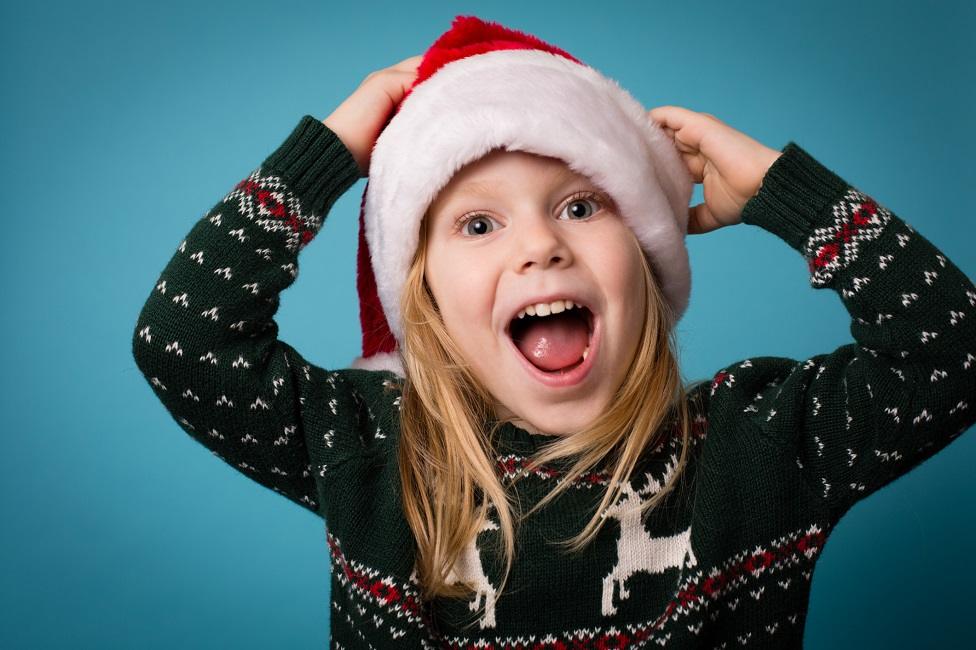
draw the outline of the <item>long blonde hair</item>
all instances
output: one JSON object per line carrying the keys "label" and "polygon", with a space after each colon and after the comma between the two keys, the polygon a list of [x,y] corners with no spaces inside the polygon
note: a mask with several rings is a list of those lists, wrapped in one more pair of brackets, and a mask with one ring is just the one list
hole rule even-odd
{"label": "long blonde hair", "polygon": [[[481,529],[492,508],[496,514],[503,545],[505,572],[497,593],[502,594],[514,557],[516,502],[497,474],[494,435],[501,422],[485,432],[485,423],[495,420],[492,397],[472,372],[447,331],[423,274],[426,267],[427,218],[421,222],[420,240],[407,277],[402,298],[405,337],[403,351],[405,376],[401,394],[399,461],[403,510],[417,542],[416,567],[422,598],[471,596],[473,587],[456,579],[451,570],[464,550]],[[641,515],[664,499],[680,477],[687,461],[692,418],[677,359],[671,309],[659,290],[645,255],[641,252],[646,315],[635,356],[625,378],[602,414],[585,428],[544,446],[530,459],[530,465],[543,465],[557,459],[577,457],[557,486],[519,520],[524,519],[566,490],[580,477],[606,461],[612,477],[596,513],[577,537],[560,543],[576,554],[596,536],[606,519],[599,515],[621,496],[621,481],[627,479],[646,450],[655,448],[674,426],[681,435],[681,454],[671,478],[655,496],[641,505]]]}

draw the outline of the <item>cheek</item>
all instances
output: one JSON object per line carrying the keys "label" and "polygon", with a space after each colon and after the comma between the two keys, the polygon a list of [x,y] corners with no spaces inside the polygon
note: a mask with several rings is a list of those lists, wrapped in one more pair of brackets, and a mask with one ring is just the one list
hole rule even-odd
{"label": "cheek", "polygon": [[488,278],[490,274],[473,255],[441,251],[434,251],[428,258],[427,279],[449,331],[462,335],[471,333],[476,329],[472,325],[485,323],[490,317],[492,293]]}
{"label": "cheek", "polygon": [[629,240],[621,240],[613,251],[607,249],[601,259],[604,263],[603,276],[607,284],[607,290],[615,299],[622,302],[625,317],[630,325],[635,326],[643,320],[644,308],[644,294],[640,252],[634,248]]}

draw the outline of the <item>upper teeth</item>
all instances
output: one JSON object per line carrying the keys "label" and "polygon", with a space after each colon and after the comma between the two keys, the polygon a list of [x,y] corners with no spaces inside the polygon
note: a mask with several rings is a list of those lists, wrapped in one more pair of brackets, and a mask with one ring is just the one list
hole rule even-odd
{"label": "upper teeth", "polygon": [[564,311],[579,306],[569,300],[559,300],[549,303],[539,303],[528,306],[518,312],[517,317],[522,319],[526,314],[534,316],[546,316]]}

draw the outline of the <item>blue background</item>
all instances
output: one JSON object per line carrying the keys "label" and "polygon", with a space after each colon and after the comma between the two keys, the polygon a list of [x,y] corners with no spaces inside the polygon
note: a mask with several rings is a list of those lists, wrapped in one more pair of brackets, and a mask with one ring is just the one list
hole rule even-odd
{"label": "blue background", "polygon": [[[671,103],[712,114],[777,150],[793,139],[833,170],[913,225],[971,277],[976,277],[976,210],[974,33],[976,14],[971,3],[809,2],[557,2],[329,3],[228,1],[4,3],[2,11],[2,171],[8,185],[3,263],[2,378],[3,435],[0,636],[1,647],[324,647],[329,634],[329,562],[321,520],[233,471],[178,429],[136,367],[129,346],[138,313],[178,243],[200,217],[283,140],[303,114],[326,117],[370,72],[424,51],[458,13],[470,13],[539,35],[617,80],[647,107]],[[976,437],[970,431],[934,458],[856,506],[831,535],[815,573],[805,641],[808,648],[938,647],[971,637],[974,534]],[[836,293],[811,290],[801,256],[764,230],[744,226],[688,238],[694,278],[690,309],[679,327],[685,377],[707,377],[724,365],[751,355],[811,356],[851,341],[848,315]],[[319,365],[344,368],[359,352],[360,336],[354,270],[361,180],[336,203],[320,236],[304,253],[301,276],[284,295],[277,317],[282,337]]]}

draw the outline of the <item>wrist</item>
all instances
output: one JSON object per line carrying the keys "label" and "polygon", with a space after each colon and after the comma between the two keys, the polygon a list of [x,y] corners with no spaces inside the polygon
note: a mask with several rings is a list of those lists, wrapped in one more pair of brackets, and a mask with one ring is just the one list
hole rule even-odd
{"label": "wrist", "polygon": [[784,153],[764,146],[757,167],[757,174],[758,182],[755,190],[749,198],[757,196],[762,188],[763,184],[767,177],[769,170],[780,156]]}
{"label": "wrist", "polygon": [[337,120],[334,113],[321,121],[323,125],[335,134],[335,135],[345,147],[356,162],[359,168],[361,177],[366,175],[364,169],[365,165],[357,152],[357,148],[353,146],[352,140],[347,134],[347,130],[342,126],[341,120]]}

